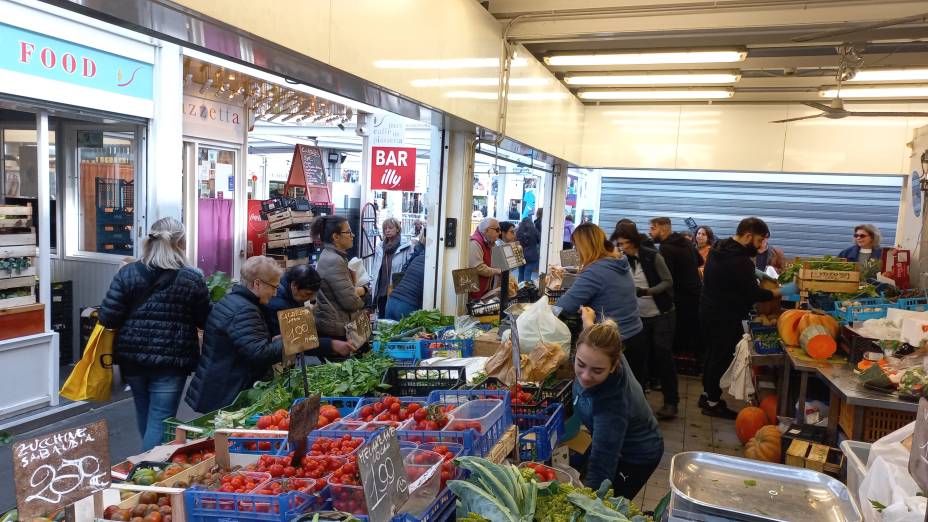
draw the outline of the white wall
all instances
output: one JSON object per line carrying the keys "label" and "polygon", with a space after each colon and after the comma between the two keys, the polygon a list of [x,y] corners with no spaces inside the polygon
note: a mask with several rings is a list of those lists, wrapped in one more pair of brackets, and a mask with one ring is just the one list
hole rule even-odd
{"label": "white wall", "polygon": [[[928,220],[926,216],[925,193],[921,193],[921,201],[913,201],[913,184],[919,183],[916,177],[921,175],[922,166],[920,160],[921,156],[928,148],[928,126],[916,129],[912,143],[910,161],[908,171],[903,183],[900,208],[896,234],[896,244],[911,251],[913,259],[910,269],[911,285],[924,288],[928,283],[928,254],[926,246],[928,242]],[[919,205],[920,214],[916,217],[915,210],[916,204]]]}
{"label": "white wall", "polygon": [[[838,173],[899,174],[908,170],[908,150],[906,146],[915,128],[928,123],[927,119],[905,118],[847,118],[836,120],[821,118],[775,125],[769,121],[814,114],[817,110],[794,104],[722,104],[716,105],[617,105],[586,108],[581,165],[591,167]],[[849,110],[907,111],[928,109],[928,104],[847,104]]]}

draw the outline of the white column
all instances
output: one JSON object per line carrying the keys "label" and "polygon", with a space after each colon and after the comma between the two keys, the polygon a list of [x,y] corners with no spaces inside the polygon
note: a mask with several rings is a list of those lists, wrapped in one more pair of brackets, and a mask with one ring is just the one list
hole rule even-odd
{"label": "white column", "polygon": [[[48,113],[43,111],[36,114],[37,146],[38,227],[38,248],[39,300],[44,306],[45,332],[51,332],[51,287],[50,240],[50,197]],[[57,351],[53,360],[57,361]]]}
{"label": "white column", "polygon": [[565,205],[567,190],[567,163],[558,159],[554,166],[555,172],[547,174],[545,178],[542,229],[539,269],[539,273],[547,273],[548,264],[560,264],[559,253],[562,249],[562,245]]}
{"label": "white column", "polygon": [[140,224],[146,233],[151,223],[163,217],[173,217],[183,221],[184,214],[183,165],[182,151],[183,141],[183,57],[181,48],[177,45],[162,41],[160,46],[156,48],[154,70],[154,114],[150,124],[147,148],[146,186],[147,190],[147,207],[144,211],[148,221]]}

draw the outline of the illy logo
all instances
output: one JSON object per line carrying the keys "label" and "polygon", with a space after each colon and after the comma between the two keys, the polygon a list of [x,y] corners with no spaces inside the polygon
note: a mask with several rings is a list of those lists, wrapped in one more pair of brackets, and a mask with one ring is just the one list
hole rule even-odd
{"label": "illy logo", "polygon": [[399,185],[402,179],[396,171],[396,169],[389,168],[384,171],[381,177],[381,184],[395,188]]}

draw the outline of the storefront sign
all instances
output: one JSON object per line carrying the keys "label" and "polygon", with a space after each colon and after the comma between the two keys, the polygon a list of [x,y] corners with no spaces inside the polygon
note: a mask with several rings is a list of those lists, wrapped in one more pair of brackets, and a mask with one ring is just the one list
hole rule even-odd
{"label": "storefront sign", "polygon": [[[153,97],[153,65],[17,27],[0,23],[0,69],[107,92],[151,101]],[[84,105],[86,100],[76,99],[74,103]]]}
{"label": "storefront sign", "polygon": [[236,106],[212,99],[201,98],[185,94],[183,98],[183,132],[186,136],[223,141],[238,144],[243,142],[245,138],[247,123],[244,106]]}
{"label": "storefront sign", "polygon": [[107,421],[103,420],[94,423],[60,432],[45,435],[13,444],[14,478],[20,520],[30,520],[36,517],[43,517],[60,508],[108,487],[111,479],[110,470]]}
{"label": "storefront sign", "polygon": [[380,190],[414,191],[416,186],[415,174],[416,166],[416,149],[408,147],[384,147],[376,146],[371,148],[371,159],[372,163],[371,174],[371,190]]}
{"label": "storefront sign", "polygon": [[370,520],[389,520],[408,499],[408,483],[396,432],[391,429],[381,430],[367,445],[361,448],[357,455],[359,473]]}
{"label": "storefront sign", "polygon": [[405,119],[399,116],[389,114],[385,114],[375,118],[370,138],[370,145],[373,147],[397,147],[404,145],[405,133]]}

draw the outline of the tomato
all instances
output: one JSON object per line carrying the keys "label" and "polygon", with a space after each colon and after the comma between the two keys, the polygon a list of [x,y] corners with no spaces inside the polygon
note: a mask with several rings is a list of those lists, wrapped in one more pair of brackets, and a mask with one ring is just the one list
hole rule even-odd
{"label": "tomato", "polygon": [[269,467],[269,472],[272,477],[281,477],[284,473],[284,466],[278,463],[275,463]]}
{"label": "tomato", "polygon": [[272,424],[272,420],[270,416],[260,416],[257,422],[257,429],[266,429]]}
{"label": "tomato", "polygon": [[373,404],[373,408],[375,413],[379,413],[383,411],[384,409],[384,404],[380,402]]}
{"label": "tomato", "polygon": [[398,414],[401,408],[401,406],[398,402],[394,402],[389,405],[389,411],[393,414]]}
{"label": "tomato", "polygon": [[374,409],[373,407],[368,405],[361,408],[360,413],[361,417],[369,417],[373,415],[374,413]]}
{"label": "tomato", "polygon": [[414,403],[414,402],[407,405],[407,410],[409,413],[413,413],[423,408],[422,407],[419,403]]}

